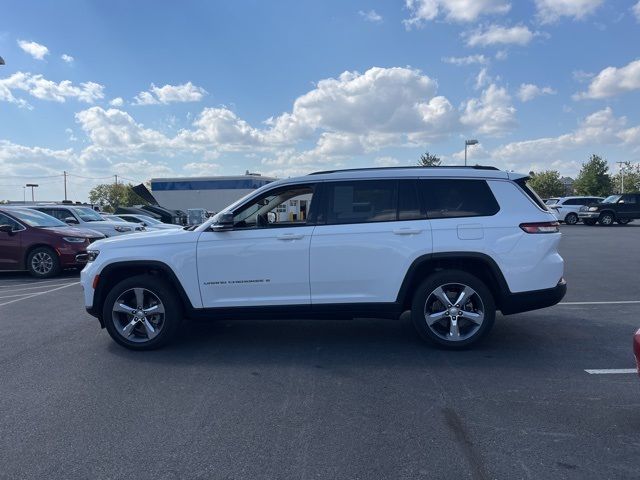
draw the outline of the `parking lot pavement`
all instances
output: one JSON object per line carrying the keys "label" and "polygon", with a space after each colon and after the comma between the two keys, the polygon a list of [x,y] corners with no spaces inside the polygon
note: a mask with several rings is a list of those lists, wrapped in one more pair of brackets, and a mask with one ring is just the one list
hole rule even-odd
{"label": "parking lot pavement", "polygon": [[640,447],[640,379],[634,374],[588,374],[585,369],[633,369],[631,336],[640,325],[640,306],[639,302],[640,228],[566,227],[561,249],[567,263],[568,294],[563,304],[546,310],[499,318],[491,335],[475,349],[452,353],[421,343],[405,320],[299,321],[187,323],[179,341],[164,350],[132,353],[115,345],[93,319],[84,312],[76,273],[44,283],[18,274],[0,276],[0,360],[0,478],[151,478],[155,479],[218,478],[474,478],[637,478]]}

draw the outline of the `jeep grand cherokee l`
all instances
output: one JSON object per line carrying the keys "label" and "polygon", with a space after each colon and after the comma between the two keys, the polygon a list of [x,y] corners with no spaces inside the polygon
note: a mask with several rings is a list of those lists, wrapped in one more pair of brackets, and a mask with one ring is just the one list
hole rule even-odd
{"label": "jeep grand cherokee l", "polygon": [[557,220],[527,185],[525,176],[488,167],[448,168],[408,167],[330,171],[270,183],[241,199],[195,229],[162,232],[105,239],[91,247],[88,264],[81,273],[85,305],[116,342],[131,349],[151,349],[170,341],[184,317],[235,318],[314,318],[397,317],[409,309],[417,331],[424,338],[453,349],[475,343],[492,328],[497,310],[509,314],[555,305],[564,296],[563,261],[557,250],[560,238]]}

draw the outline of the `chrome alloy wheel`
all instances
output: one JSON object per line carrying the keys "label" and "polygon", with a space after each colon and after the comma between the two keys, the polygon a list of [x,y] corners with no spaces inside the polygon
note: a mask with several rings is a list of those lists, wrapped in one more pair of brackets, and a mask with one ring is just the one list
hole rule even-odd
{"label": "chrome alloy wheel", "polygon": [[40,251],[34,255],[31,259],[31,267],[37,274],[42,275],[46,275],[51,272],[54,266],[54,261],[50,254],[46,252]]}
{"label": "chrome alloy wheel", "polygon": [[163,327],[165,318],[165,311],[164,306],[158,296],[149,290],[139,287],[125,290],[114,303],[112,310],[112,321],[118,332],[123,338],[131,342],[142,343],[152,340],[159,334]]}
{"label": "chrome alloy wheel", "polygon": [[462,341],[472,336],[481,328],[485,315],[485,309],[482,300],[476,291],[467,285],[455,283],[450,283],[438,287],[431,292],[427,298],[424,309],[424,316],[428,327],[437,336],[447,341]]}

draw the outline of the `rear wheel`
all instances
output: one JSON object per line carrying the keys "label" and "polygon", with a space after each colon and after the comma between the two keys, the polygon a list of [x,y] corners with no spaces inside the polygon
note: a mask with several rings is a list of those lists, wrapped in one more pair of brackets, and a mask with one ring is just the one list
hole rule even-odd
{"label": "rear wheel", "polygon": [[596,224],[596,220],[592,219],[584,219],[583,222],[585,225],[592,226]]}
{"label": "rear wheel", "polygon": [[121,281],[113,287],[106,297],[103,307],[103,318],[106,328],[112,339],[124,347],[134,350],[148,350],[158,348],[166,344],[174,338],[182,318],[182,309],[179,301],[171,287],[160,278],[149,275],[141,275]]}
{"label": "rear wheel", "polygon": [[599,218],[598,221],[601,225],[608,226],[612,225],[614,223],[615,219],[614,215],[612,213],[606,212],[607,213],[602,213]]}
{"label": "rear wheel", "polygon": [[570,213],[566,215],[565,220],[564,220],[567,225],[574,225],[578,223],[578,218],[577,214],[573,213]]}
{"label": "rear wheel", "polygon": [[619,218],[618,220],[617,218],[617,223],[621,225],[626,225],[632,220],[628,219],[623,219]]}
{"label": "rear wheel", "polygon": [[414,295],[411,313],[413,324],[422,338],[429,340],[450,349],[458,349],[470,346],[486,335],[493,326],[496,310],[492,294],[483,282],[467,272],[455,270],[449,270],[436,273],[427,278],[417,289]]}
{"label": "rear wheel", "polygon": [[53,249],[46,247],[38,247],[29,253],[27,260],[27,269],[31,275],[37,278],[48,278],[57,275],[60,271],[60,262],[58,256]]}

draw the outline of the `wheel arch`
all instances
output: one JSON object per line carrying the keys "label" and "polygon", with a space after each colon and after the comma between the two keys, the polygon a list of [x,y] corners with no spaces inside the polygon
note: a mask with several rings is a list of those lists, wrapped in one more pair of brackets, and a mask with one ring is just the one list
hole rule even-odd
{"label": "wheel arch", "polygon": [[[164,262],[148,260],[150,261],[131,261],[115,262],[104,267],[99,274],[99,280],[94,293],[93,306],[93,310],[99,313],[102,312],[104,302],[111,288],[122,280],[133,276],[146,274],[161,277],[173,287],[178,294],[179,300],[186,312],[194,308],[186,292],[171,267]],[[100,323],[104,323],[100,314]]]}
{"label": "wheel arch", "polygon": [[486,284],[493,296],[497,309],[501,309],[504,299],[510,292],[508,285],[499,267],[491,257],[485,254],[474,252],[441,252],[418,257],[410,266],[401,285],[396,301],[401,305],[403,311],[410,309],[414,292],[420,283],[432,273],[449,269],[461,270],[476,276]]}

